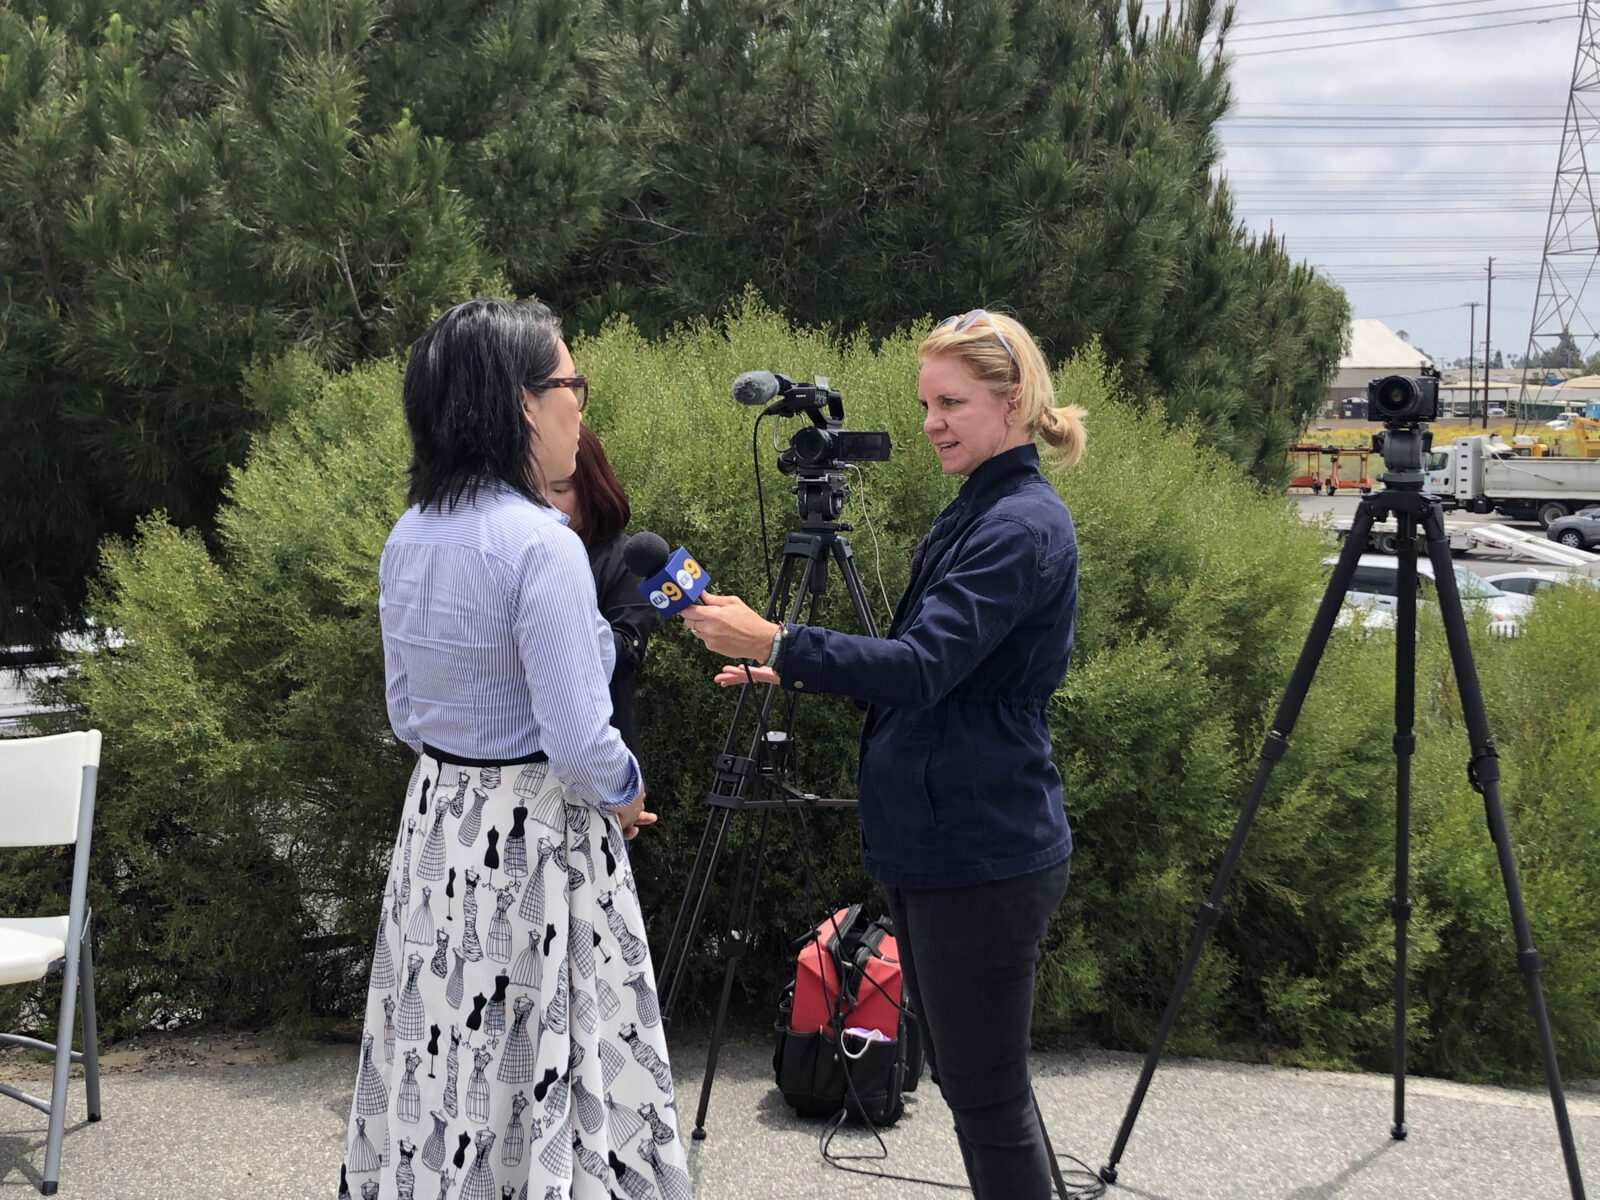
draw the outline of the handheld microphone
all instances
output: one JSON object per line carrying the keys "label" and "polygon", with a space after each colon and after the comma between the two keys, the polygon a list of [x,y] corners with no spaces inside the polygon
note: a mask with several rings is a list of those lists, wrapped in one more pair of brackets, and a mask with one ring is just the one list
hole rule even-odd
{"label": "handheld microphone", "polygon": [[639,592],[647,598],[661,617],[671,616],[693,603],[703,603],[700,598],[709,583],[709,577],[697,561],[683,547],[671,553],[665,541],[653,532],[643,531],[631,536],[623,552],[624,563],[630,571],[644,579],[638,586]]}

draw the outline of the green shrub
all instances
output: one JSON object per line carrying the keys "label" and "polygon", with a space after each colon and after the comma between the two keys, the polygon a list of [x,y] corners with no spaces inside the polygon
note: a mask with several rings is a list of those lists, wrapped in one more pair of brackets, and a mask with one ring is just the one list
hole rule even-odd
{"label": "green shrub", "polygon": [[[254,404],[285,415],[232,480],[216,551],[154,519],[131,544],[109,546],[98,617],[128,638],[120,653],[86,658],[72,689],[108,738],[96,890],[112,1024],[128,1029],[160,1010],[249,1023],[355,1011],[408,756],[386,730],[375,606],[375,557],[400,506],[407,448],[392,360],[334,377],[294,355],[251,377]],[[1075,661],[1050,713],[1076,844],[1072,888],[1047,941],[1037,1008],[1041,1034],[1133,1048],[1149,1044],[1324,583],[1325,538],[1192,435],[1119,400],[1117,379],[1091,347],[1059,370],[1060,396],[1090,409],[1088,458],[1054,478],[1078,521],[1083,586]],[[1393,636],[1337,630],[1265,797],[1177,1027],[1174,1049],[1202,1053],[1242,1041],[1285,1062],[1386,1066],[1390,1031],[1393,861]],[[648,340],[620,319],[574,348],[594,392],[588,416],[633,497],[634,523],[694,549],[720,589],[759,603],[769,589],[751,456],[753,414],[728,398],[733,376],[754,367],[827,376],[844,394],[851,428],[889,430],[896,453],[852,477],[851,541],[879,623],[904,583],[911,549],[959,482],[942,477],[919,429],[914,328],[877,342],[795,327],[748,298],[725,318]],[[1563,591],[1541,599],[1523,639],[1474,642],[1505,771],[1506,802],[1555,1024],[1569,1073],[1600,1068],[1595,778],[1600,667],[1582,652],[1600,629],[1600,597]],[[1467,747],[1439,630],[1425,617],[1419,645],[1411,939],[1413,1064],[1466,1078],[1524,1076],[1537,1067],[1493,850],[1463,771]],[[734,705],[710,680],[718,661],[670,622],[653,639],[641,686],[645,767],[662,824],[635,843],[634,862],[659,955],[711,812],[703,801]],[[742,994],[765,1006],[817,904],[788,821],[774,817]],[[826,698],[799,706],[799,783],[822,796],[851,794],[858,713]],[[858,863],[854,815],[822,810],[805,817],[822,898],[878,902]],[[775,451],[790,431],[763,423],[756,441],[771,551],[797,522],[788,479],[774,469]],[[699,949],[724,925],[736,847],[763,819],[736,816]],[[702,1009],[714,999],[720,962],[697,954],[687,1005]],[[52,863],[38,862],[0,884],[9,896],[41,894]],[[817,620],[849,627],[848,600],[835,577]]]}

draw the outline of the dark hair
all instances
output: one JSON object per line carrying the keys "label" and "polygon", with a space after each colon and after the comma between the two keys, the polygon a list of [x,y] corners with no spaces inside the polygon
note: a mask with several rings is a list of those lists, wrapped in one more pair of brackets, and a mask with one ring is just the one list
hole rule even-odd
{"label": "dark hair", "polygon": [[631,517],[631,510],[625,489],[612,471],[603,447],[598,438],[587,425],[580,425],[576,465],[572,478],[573,490],[583,515],[582,539],[587,546],[608,541],[624,531]]}
{"label": "dark hair", "polygon": [[464,494],[469,501],[484,480],[497,479],[538,504],[545,505],[531,451],[534,436],[523,413],[522,390],[527,383],[552,377],[560,363],[561,322],[545,304],[479,297],[456,305],[441,315],[411,347],[403,385],[404,408],[413,443],[408,502],[425,509],[431,505],[452,509]]}

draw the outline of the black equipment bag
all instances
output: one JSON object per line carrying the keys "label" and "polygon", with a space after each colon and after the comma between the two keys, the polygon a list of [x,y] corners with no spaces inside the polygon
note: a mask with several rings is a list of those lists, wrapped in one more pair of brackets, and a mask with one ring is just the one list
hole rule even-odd
{"label": "black equipment bag", "polygon": [[891,1126],[903,1114],[903,1094],[914,1091],[924,1066],[921,1031],[904,988],[892,923],[886,916],[869,922],[859,904],[838,911],[801,939],[794,981],[787,985],[779,1006],[773,1066],[778,1086],[785,1099],[801,1116],[834,1116],[843,1109],[877,1127]]}

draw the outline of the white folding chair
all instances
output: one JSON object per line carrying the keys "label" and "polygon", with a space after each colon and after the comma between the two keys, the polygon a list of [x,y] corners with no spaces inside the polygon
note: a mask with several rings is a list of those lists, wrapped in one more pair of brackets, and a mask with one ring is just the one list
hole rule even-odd
{"label": "white folding chair", "polygon": [[[0,846],[76,845],[68,914],[57,916],[0,919],[0,985],[34,982],[60,969],[64,980],[55,1044],[19,1034],[0,1033],[0,1041],[54,1053],[54,1071],[51,1095],[47,1101],[0,1082],[0,1092],[48,1114],[46,1157],[40,1189],[45,1196],[57,1193],[70,1063],[84,1063],[89,1121],[100,1120],[99,1076],[89,912],[86,893],[95,793],[102,733],[91,731],[0,741]],[[81,1000],[83,1052],[72,1051],[74,1004]]]}

